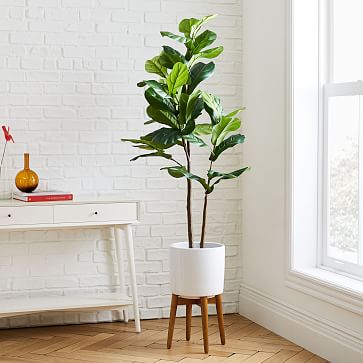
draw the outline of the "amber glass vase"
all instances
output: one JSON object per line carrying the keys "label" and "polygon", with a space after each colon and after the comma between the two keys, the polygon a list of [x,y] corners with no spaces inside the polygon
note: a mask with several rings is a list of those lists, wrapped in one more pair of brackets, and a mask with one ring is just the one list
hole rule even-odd
{"label": "amber glass vase", "polygon": [[29,193],[35,190],[39,184],[39,180],[38,176],[34,171],[29,168],[29,153],[24,153],[24,169],[19,172],[16,176],[15,182],[16,186],[20,191],[24,192]]}

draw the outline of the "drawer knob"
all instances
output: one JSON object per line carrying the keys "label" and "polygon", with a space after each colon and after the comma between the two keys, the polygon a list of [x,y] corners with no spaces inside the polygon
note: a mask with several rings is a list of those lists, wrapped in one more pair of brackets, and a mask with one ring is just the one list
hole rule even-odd
{"label": "drawer knob", "polygon": [[98,215],[98,211],[95,211],[94,214],[97,215]]}
{"label": "drawer knob", "polygon": [[8,217],[11,218],[11,214],[8,214]]}

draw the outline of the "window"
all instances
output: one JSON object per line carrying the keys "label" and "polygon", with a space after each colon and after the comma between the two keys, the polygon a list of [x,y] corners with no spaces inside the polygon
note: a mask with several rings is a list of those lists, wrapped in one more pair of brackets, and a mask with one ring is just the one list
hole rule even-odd
{"label": "window", "polygon": [[321,190],[322,206],[322,247],[321,260],[322,266],[363,278],[363,81],[363,45],[362,41],[363,29],[363,23],[361,19],[363,12],[363,0],[326,0],[321,3],[320,24],[321,40],[320,47],[320,77],[322,88],[320,105],[321,110],[320,115],[321,128],[323,136],[320,140],[322,144],[322,186]]}
{"label": "window", "polygon": [[363,123],[361,126],[363,104],[363,47],[360,40],[363,30],[358,18],[362,14],[363,0],[290,0],[287,45],[287,85],[289,89],[287,107],[287,165],[286,182],[289,188],[286,217],[288,258],[285,283],[289,287],[361,314],[363,307],[363,276],[362,272],[363,228]]}

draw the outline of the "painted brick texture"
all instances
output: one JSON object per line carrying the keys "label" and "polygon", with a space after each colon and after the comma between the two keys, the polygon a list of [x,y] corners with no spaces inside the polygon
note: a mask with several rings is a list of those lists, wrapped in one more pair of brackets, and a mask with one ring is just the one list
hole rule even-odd
{"label": "painted brick texture", "polygon": [[[156,318],[168,316],[169,297],[167,249],[170,243],[186,239],[184,181],[171,179],[158,169],[166,164],[159,160],[141,160],[132,164],[128,161],[136,152],[128,145],[120,142],[121,137],[134,137],[146,132],[145,119],[143,91],[136,87],[136,82],[145,78],[144,63],[146,59],[159,53],[161,44],[176,44],[159,36],[159,30],[177,31],[177,24],[183,17],[198,17],[217,12],[219,16],[209,27],[218,33],[218,43],[225,45],[225,52],[218,58],[216,74],[206,84],[206,88],[220,96],[227,110],[241,106],[241,66],[242,50],[241,27],[242,17],[241,0],[32,0],[0,0],[0,118],[4,124],[9,124],[16,142],[9,150],[10,173],[13,177],[22,165],[22,152],[31,152],[31,166],[40,174],[42,187],[67,190],[91,197],[116,195],[118,199],[141,200],[141,224],[135,228],[136,267],[142,318]],[[117,285],[117,278],[112,233],[107,229],[82,231],[67,230],[51,231],[32,231],[0,234],[0,297],[50,294],[57,295],[108,290]],[[237,312],[238,282],[240,277],[241,203],[240,181],[230,181],[220,185],[210,199],[208,221],[208,240],[224,242],[227,246],[225,304],[225,312]],[[107,321],[118,317],[108,312],[100,312],[95,314],[55,313],[0,319],[0,327],[74,323],[90,321]],[[241,148],[236,148],[228,157],[220,160],[219,169],[230,171],[242,166]],[[195,184],[194,201],[194,230],[197,237],[200,231],[202,194]],[[206,153],[200,149],[193,149],[195,171],[200,172],[206,167]]]}

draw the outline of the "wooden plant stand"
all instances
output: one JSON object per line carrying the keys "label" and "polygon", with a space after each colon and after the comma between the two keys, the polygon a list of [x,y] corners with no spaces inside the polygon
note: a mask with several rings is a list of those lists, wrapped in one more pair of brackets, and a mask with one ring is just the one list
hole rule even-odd
{"label": "wooden plant stand", "polygon": [[208,353],[209,349],[208,340],[208,304],[215,304],[216,306],[221,343],[223,346],[225,343],[225,337],[224,322],[222,302],[222,294],[211,297],[187,298],[179,296],[172,294],[170,314],[168,333],[167,344],[167,348],[170,349],[172,344],[172,339],[174,330],[177,308],[178,305],[186,305],[186,340],[189,341],[190,339],[191,328],[192,310],[192,305],[195,304],[201,306],[202,318],[203,337],[204,343],[204,352]]}

